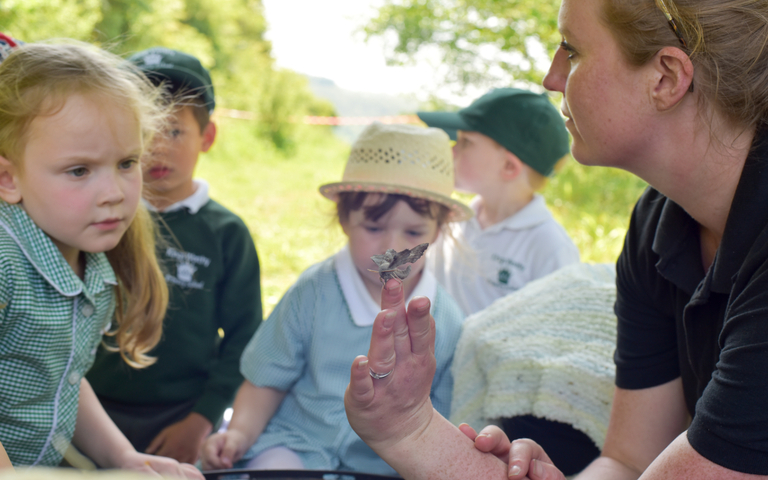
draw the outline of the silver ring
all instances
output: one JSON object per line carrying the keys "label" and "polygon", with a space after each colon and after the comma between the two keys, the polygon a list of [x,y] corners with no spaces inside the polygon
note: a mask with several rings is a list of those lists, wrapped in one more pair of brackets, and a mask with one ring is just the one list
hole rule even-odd
{"label": "silver ring", "polygon": [[372,378],[377,379],[381,379],[385,378],[391,374],[394,370],[394,368],[388,372],[384,373],[380,373],[374,372],[369,366],[369,373]]}

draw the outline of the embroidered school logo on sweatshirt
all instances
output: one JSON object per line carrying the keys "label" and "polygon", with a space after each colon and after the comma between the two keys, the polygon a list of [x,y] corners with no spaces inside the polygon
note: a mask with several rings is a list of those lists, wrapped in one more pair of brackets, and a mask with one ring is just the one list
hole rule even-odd
{"label": "embroidered school logo on sweatshirt", "polygon": [[[497,273],[496,278],[490,277],[489,282],[497,287],[508,288],[513,276],[521,274],[526,271],[526,267],[522,264],[510,258],[503,257],[494,253],[490,258],[488,267],[491,272],[496,271]],[[520,287],[520,284],[513,288],[516,289]]]}
{"label": "embroidered school logo on sweatshirt", "polygon": [[204,282],[195,280],[195,274],[200,267],[207,267],[212,263],[210,259],[204,256],[182,251],[170,247],[165,250],[165,256],[169,259],[176,262],[175,276],[172,274],[171,261],[167,261],[165,265],[169,265],[168,271],[165,276],[166,281],[170,284],[174,284],[185,288],[204,289]]}

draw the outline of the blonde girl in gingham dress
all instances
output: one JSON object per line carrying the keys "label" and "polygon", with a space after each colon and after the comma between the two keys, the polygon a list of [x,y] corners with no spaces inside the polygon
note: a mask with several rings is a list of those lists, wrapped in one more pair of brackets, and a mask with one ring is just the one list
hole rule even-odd
{"label": "blonde girl in gingham dress", "polygon": [[193,466],[136,452],[104,412],[84,376],[91,365],[101,337],[113,325],[121,356],[134,367],[146,366],[154,360],[146,354],[159,340],[168,292],[155,258],[152,223],[146,211],[139,204],[141,193],[141,172],[139,161],[150,138],[162,119],[157,90],[119,58],[82,44],[49,44],[20,45],[0,65],[0,439],[13,465],[57,466],[71,442],[101,467],[151,471],[191,478],[203,478]]}

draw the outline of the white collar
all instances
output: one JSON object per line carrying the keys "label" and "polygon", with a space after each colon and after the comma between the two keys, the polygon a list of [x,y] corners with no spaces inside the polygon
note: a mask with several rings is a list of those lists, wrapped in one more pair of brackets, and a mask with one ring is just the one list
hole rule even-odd
{"label": "white collar", "polygon": [[[551,218],[551,214],[548,209],[544,198],[541,194],[536,193],[528,204],[512,215],[495,224],[488,227],[483,230],[500,230],[504,229],[517,230],[521,230],[531,228],[547,221]],[[476,223],[478,228],[482,230],[477,219],[480,207],[480,196],[475,196],[470,203],[470,207],[476,214],[468,221]]]}
{"label": "white collar", "polygon": [[[169,206],[161,211],[163,213],[167,213],[187,208],[191,214],[195,214],[210,200],[209,191],[209,185],[204,179],[193,179],[193,183],[195,190],[193,194],[188,197]],[[142,200],[147,209],[154,212],[160,211],[152,205],[147,200]]]}
{"label": "white collar", "polygon": [[[345,299],[348,305],[353,321],[357,326],[366,327],[372,325],[376,316],[381,310],[380,305],[377,305],[365,286],[362,279],[353,262],[349,248],[347,244],[334,256],[335,269]],[[428,269],[424,268],[419,282],[416,286],[408,301],[417,296],[426,296],[434,302],[437,290],[437,282],[435,277]]]}

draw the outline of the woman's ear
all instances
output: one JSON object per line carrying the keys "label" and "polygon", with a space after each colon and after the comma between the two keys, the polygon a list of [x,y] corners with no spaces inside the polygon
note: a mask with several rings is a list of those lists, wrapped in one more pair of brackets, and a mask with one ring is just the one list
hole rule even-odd
{"label": "woman's ear", "polygon": [[657,109],[664,111],[674,107],[684,98],[685,94],[692,90],[694,70],[693,64],[687,54],[675,47],[663,47],[655,56],[651,62],[655,73],[652,94],[652,98]]}
{"label": "woman's ear", "polygon": [[0,155],[0,198],[5,201],[12,204],[19,203],[22,199],[21,192],[17,184],[17,169],[11,162]]}

